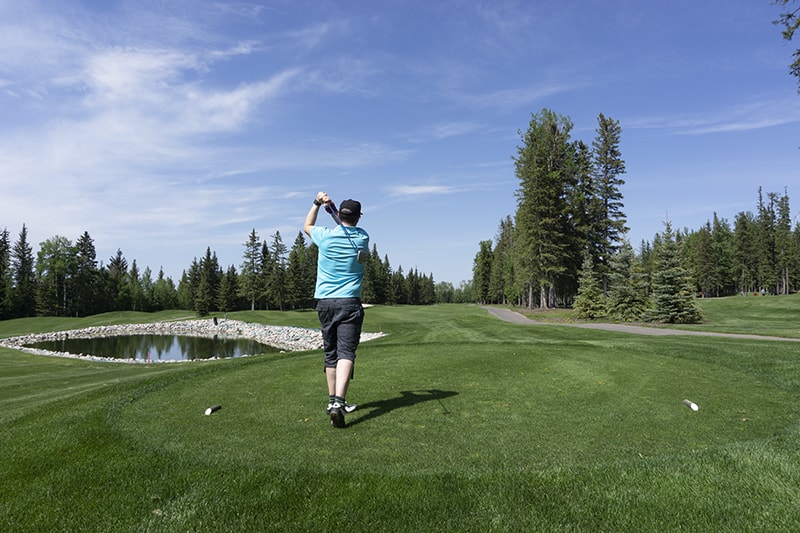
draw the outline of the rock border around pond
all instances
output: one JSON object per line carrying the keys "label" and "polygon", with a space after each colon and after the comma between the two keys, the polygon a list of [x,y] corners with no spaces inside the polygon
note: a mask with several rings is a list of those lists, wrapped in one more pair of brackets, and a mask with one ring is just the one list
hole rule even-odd
{"label": "rock border around pond", "polygon": [[[87,354],[76,354],[31,348],[25,345],[46,341],[56,341],[68,338],[90,338],[126,335],[173,335],[206,337],[211,338],[215,336],[234,338],[247,338],[288,352],[322,349],[321,330],[288,326],[274,326],[223,319],[205,319],[202,320],[168,321],[140,324],[127,324],[89,327],[80,329],[25,335],[0,339],[0,346],[34,354],[101,361],[131,363],[149,363],[143,360],[103,357]],[[361,333],[361,343],[370,340],[384,336],[384,333]],[[187,361],[160,361],[160,363],[185,362]],[[205,359],[214,360],[219,358]]]}

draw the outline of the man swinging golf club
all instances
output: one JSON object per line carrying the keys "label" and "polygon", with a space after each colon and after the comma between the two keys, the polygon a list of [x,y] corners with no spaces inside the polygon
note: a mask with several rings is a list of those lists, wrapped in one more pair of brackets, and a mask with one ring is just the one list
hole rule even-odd
{"label": "man swinging golf club", "polygon": [[[304,222],[304,231],[318,248],[317,274],[315,295],[323,340],[324,364],[329,398],[327,412],[333,426],[337,428],[345,428],[345,413],[355,408],[344,401],[352,374],[364,317],[361,296],[364,268],[363,261],[369,249],[369,234],[357,225],[361,216],[361,202],[349,199],[342,202],[337,213],[334,205],[327,193],[318,192]],[[337,224],[333,229],[315,225],[320,209],[324,204]]]}

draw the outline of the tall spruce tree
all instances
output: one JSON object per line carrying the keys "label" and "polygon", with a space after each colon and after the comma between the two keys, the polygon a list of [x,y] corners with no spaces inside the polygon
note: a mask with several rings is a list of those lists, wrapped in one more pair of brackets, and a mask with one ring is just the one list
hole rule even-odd
{"label": "tall spruce tree", "polygon": [[384,304],[388,302],[389,298],[391,278],[391,270],[388,265],[388,257],[386,262],[382,261],[376,245],[373,243],[372,249],[364,264],[365,269],[362,290],[362,299],[367,302],[374,304]]}
{"label": "tall spruce tree", "polygon": [[490,296],[492,301],[504,304],[511,302],[517,303],[518,295],[514,282],[513,239],[514,230],[512,217],[508,216],[502,220],[495,239],[490,282]]}
{"label": "tall spruce tree", "polygon": [[235,311],[238,307],[238,276],[234,266],[230,265],[220,281],[217,293],[216,305],[218,310],[226,313],[230,311]]}
{"label": "tall spruce tree", "polygon": [[151,312],[156,310],[154,304],[154,297],[155,283],[153,279],[153,273],[150,267],[146,266],[141,275],[138,282],[135,282],[133,274],[139,270],[135,259],[131,267],[131,272],[130,281],[132,285],[132,291],[134,295],[134,305],[142,311]]}
{"label": "tall spruce tree", "polygon": [[19,237],[12,249],[11,260],[13,275],[13,295],[12,299],[13,311],[13,316],[22,318],[36,316],[36,281],[34,269],[35,265],[32,248],[28,242],[28,228],[23,224]]}
{"label": "tall spruce tree", "polygon": [[[478,302],[482,304],[490,303],[490,289],[492,269],[492,242],[489,240],[480,241],[480,248],[474,260],[473,267],[473,282],[475,286]],[[409,277],[414,272],[409,271]]]}
{"label": "tall spruce tree", "polygon": [[172,279],[165,276],[162,266],[159,271],[158,277],[154,284],[153,291],[153,304],[154,310],[163,310],[174,309],[178,307],[178,299],[177,290]]}
{"label": "tall spruce tree", "polygon": [[776,213],[775,209],[776,197],[773,193],[769,193],[765,202],[761,188],[759,188],[758,197],[758,209],[756,231],[756,250],[758,290],[771,290],[777,285],[776,237]]}
{"label": "tall spruce tree", "polygon": [[75,316],[82,316],[94,314],[98,309],[100,294],[100,284],[101,278],[97,263],[94,242],[88,232],[84,232],[77,241],[75,246],[76,250],[75,273],[72,286],[73,302],[73,309]]}
{"label": "tall spruce tree", "polygon": [[714,289],[714,297],[727,296],[735,294],[736,290],[736,274],[734,256],[734,239],[732,230],[727,220],[719,217],[715,211],[713,218],[711,227],[712,235],[712,251],[714,259],[714,268],[716,272],[714,278],[718,282]]}
{"label": "tall spruce tree", "polygon": [[391,281],[391,298],[390,303],[395,304],[408,304],[409,300],[407,292],[407,286],[404,272],[402,266],[400,266],[395,270],[393,271]]}
{"label": "tall spruce tree", "polygon": [[775,233],[777,284],[775,289],[777,294],[789,294],[791,285],[790,280],[790,272],[793,267],[795,268],[795,261],[796,253],[794,249],[791,233],[791,213],[788,194],[785,190],[784,195],[777,199],[776,208],[776,224]]}
{"label": "tall spruce tree", "polygon": [[210,251],[212,250],[208,246],[206,253],[199,265],[199,279],[195,295],[194,310],[201,316],[207,315],[217,310],[217,299],[219,290],[219,286],[223,275],[215,252]]}
{"label": "tall spruce tree", "polygon": [[11,318],[11,289],[12,285],[11,276],[11,254],[10,235],[6,227],[0,234],[0,320]]}
{"label": "tall spruce tree", "polygon": [[594,250],[597,269],[603,280],[603,291],[607,291],[609,260],[616,250],[621,237],[626,231],[626,216],[623,211],[622,193],[620,189],[625,183],[621,176],[627,171],[619,146],[621,141],[621,128],[619,122],[599,113],[597,135],[592,144],[593,152],[593,174],[594,194],[591,211],[594,214],[590,231],[590,241]]}
{"label": "tall spruce tree", "polygon": [[273,279],[273,271],[275,268],[273,256],[269,249],[268,243],[265,239],[261,244],[261,248],[259,256],[259,276],[257,288],[259,292],[259,296],[263,309],[270,309],[271,302],[269,289],[271,280]]}
{"label": "tall spruce tree", "polygon": [[516,273],[527,293],[527,306],[532,307],[537,300],[539,308],[547,308],[556,305],[557,283],[566,270],[565,262],[571,236],[565,234],[564,218],[568,215],[567,192],[574,185],[567,181],[574,178],[572,156],[574,152],[569,136],[573,126],[571,119],[544,108],[539,114],[533,114],[527,132],[520,132],[522,145],[518,146],[514,172],[521,183],[517,193],[517,210],[515,218],[516,240]]}
{"label": "tall spruce tree", "polygon": [[[124,281],[126,285],[130,300],[130,305],[129,309],[135,311],[147,311],[148,307],[146,299],[146,293],[143,284],[142,274],[140,274],[138,265],[135,259],[131,263],[130,267]],[[150,283],[152,283],[152,279],[149,279]]]}
{"label": "tall spruce tree", "polygon": [[313,279],[307,269],[308,263],[305,257],[308,251],[305,245],[305,237],[303,232],[298,232],[291,250],[289,251],[286,275],[286,298],[288,305],[292,308],[303,307],[309,300],[313,292],[313,282],[309,283],[309,279]]}
{"label": "tall spruce tree", "polygon": [[250,303],[250,311],[255,310],[256,301],[259,296],[259,282],[261,275],[260,248],[260,244],[258,235],[255,229],[252,229],[247,241],[244,245],[245,249],[243,257],[243,261],[240,267],[240,280],[239,287],[242,296],[246,298]]}
{"label": "tall spruce tree", "polygon": [[184,270],[177,290],[177,294],[179,306],[183,309],[195,310],[195,304],[195,300],[197,296],[200,282],[201,272],[201,266],[196,257],[195,257],[187,270]]}
{"label": "tall spruce tree", "polygon": [[272,266],[270,274],[266,279],[266,291],[268,300],[274,302],[280,310],[284,310],[286,295],[286,283],[285,283],[287,268],[287,247],[283,242],[279,231],[272,235],[272,245],[270,262]]}
{"label": "tall spruce tree", "polygon": [[715,266],[715,261],[711,225],[709,220],[706,224],[698,230],[690,234],[685,245],[686,249],[687,264],[691,271],[692,277],[703,295],[711,295],[715,288],[719,286],[720,282],[716,277],[718,272]]}
{"label": "tall spruce tree", "polygon": [[658,322],[687,324],[700,322],[703,318],[702,312],[697,302],[693,283],[687,270],[682,263],[680,248],[669,221],[667,221],[660,246],[655,250],[656,256],[656,266],[653,276],[652,284],[653,296],[653,310],[647,315],[650,321]]}
{"label": "tall spruce tree", "polygon": [[129,310],[131,306],[131,295],[129,291],[130,288],[126,282],[128,271],[128,263],[121,250],[118,249],[115,256],[111,257],[108,262],[106,281],[107,279],[106,295],[113,303],[111,309],[116,311]]}
{"label": "tall spruce tree", "polygon": [[734,224],[734,256],[738,290],[743,294],[754,292],[757,286],[757,264],[756,223],[754,215],[750,211],[737,213]]}

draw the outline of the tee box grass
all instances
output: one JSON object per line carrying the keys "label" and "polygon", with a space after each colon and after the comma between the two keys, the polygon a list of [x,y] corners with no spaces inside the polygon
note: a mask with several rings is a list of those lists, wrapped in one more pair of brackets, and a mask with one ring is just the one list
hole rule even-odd
{"label": "tee box grass", "polygon": [[[0,348],[0,530],[5,531],[662,531],[791,531],[800,528],[800,453],[797,446],[800,380],[797,343],[686,336],[648,337],[558,325],[534,326],[502,323],[475,306],[439,305],[426,307],[375,307],[368,309],[364,330],[386,332],[387,336],[361,345],[348,400],[360,404],[344,430],[332,429],[325,415],[326,398],[321,351],[261,355],[249,358],[174,364],[132,365],[43,357]],[[133,322],[181,317],[185,311],[159,315],[127,315],[0,322],[0,336],[46,328],[69,329],[104,320]],[[317,326],[314,312],[238,312],[234,318],[278,325]],[[794,296],[771,298],[777,308],[795,309],[795,314],[767,306],[763,311],[788,322],[796,319],[800,301]],[[721,324],[742,313],[735,299],[706,312]],[[203,411],[216,403],[224,407],[209,417]],[[681,403],[686,398],[700,405],[696,413]],[[748,333],[760,333],[764,325],[756,320]]]}

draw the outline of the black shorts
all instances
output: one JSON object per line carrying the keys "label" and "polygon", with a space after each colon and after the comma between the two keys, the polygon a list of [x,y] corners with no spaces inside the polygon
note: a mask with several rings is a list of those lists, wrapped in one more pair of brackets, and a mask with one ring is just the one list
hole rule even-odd
{"label": "black shorts", "polygon": [[355,360],[356,352],[360,339],[361,330],[364,318],[364,311],[359,298],[337,298],[335,299],[320,299],[317,303],[317,310],[322,332],[325,368],[335,368],[339,359]]}

